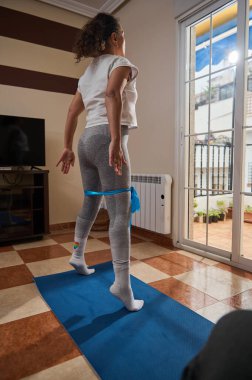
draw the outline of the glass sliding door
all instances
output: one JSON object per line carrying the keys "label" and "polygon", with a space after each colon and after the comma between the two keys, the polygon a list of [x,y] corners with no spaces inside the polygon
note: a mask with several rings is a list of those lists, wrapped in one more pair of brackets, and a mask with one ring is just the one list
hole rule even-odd
{"label": "glass sliding door", "polygon": [[179,242],[183,245],[228,258],[238,266],[252,270],[252,0],[227,1],[221,0],[182,22],[182,58],[180,92],[182,96],[181,109],[181,158],[180,183],[182,211],[180,215],[180,226]]}
{"label": "glass sliding door", "polygon": [[252,260],[252,0],[247,2],[246,22],[245,41],[244,66],[245,74],[245,83],[244,112],[244,121],[242,130],[243,165],[242,168],[242,180],[241,203],[241,243],[240,258],[243,259]]}
{"label": "glass sliding door", "polygon": [[185,169],[184,174],[184,240],[189,244],[202,249],[211,251],[227,257],[231,257],[232,247],[232,240],[233,220],[232,215],[233,197],[234,137],[234,119],[237,52],[237,2],[235,1],[209,13],[204,17],[188,25],[185,29],[186,59],[186,71],[184,84],[185,102],[185,126],[183,136]]}

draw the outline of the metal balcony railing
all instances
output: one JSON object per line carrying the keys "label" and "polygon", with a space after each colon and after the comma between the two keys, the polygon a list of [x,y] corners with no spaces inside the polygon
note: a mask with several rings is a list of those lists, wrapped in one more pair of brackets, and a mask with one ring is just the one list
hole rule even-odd
{"label": "metal balcony railing", "polygon": [[[223,189],[228,191],[232,190],[233,180],[233,150],[230,144],[222,145],[224,144],[209,144],[209,154],[208,151],[208,144],[194,144],[194,187],[201,189],[194,191],[194,197],[205,195],[205,190],[200,190],[207,187],[207,177],[209,172],[208,182],[208,188],[212,190],[210,190],[209,195],[216,195],[223,194]],[[209,171],[207,169],[209,166]]]}

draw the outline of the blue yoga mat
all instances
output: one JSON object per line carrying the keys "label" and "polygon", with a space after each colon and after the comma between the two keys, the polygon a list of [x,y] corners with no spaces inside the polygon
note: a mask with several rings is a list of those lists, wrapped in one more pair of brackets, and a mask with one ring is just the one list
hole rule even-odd
{"label": "blue yoga mat", "polygon": [[62,273],[34,278],[36,283],[44,299],[103,380],[179,380],[184,367],[203,346],[212,330],[213,324],[204,318],[134,277],[131,277],[135,298],[144,299],[145,303],[144,308],[138,312],[128,312],[119,300],[112,296],[108,290],[114,279],[111,261],[103,264],[95,265],[96,273],[89,276],[78,275],[74,270]]}

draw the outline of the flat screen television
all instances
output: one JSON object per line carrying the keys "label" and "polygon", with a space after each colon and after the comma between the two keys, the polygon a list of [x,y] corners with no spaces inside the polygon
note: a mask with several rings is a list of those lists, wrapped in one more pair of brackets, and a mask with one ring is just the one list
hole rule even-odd
{"label": "flat screen television", "polygon": [[0,115],[0,167],[32,166],[45,166],[45,120],[42,119],[18,116]]}

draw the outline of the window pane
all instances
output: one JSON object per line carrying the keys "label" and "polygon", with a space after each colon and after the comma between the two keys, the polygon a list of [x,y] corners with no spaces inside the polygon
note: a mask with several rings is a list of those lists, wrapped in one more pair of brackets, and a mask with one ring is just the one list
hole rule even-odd
{"label": "window pane", "polygon": [[243,196],[243,205],[242,220],[243,224],[242,229],[242,247],[241,256],[242,256],[246,258],[252,259],[252,196]]}
{"label": "window pane", "polygon": [[208,132],[209,114],[209,99],[210,95],[209,88],[209,79],[207,76],[206,78],[202,78],[194,81],[190,83],[190,134]]}
{"label": "window pane", "polygon": [[252,126],[252,60],[250,60],[246,63],[244,63],[248,66],[246,68],[247,74],[247,80],[245,83],[245,126]]}
{"label": "window pane", "polygon": [[188,35],[189,43],[191,47],[189,58],[189,63],[188,67],[190,72],[189,77],[191,80],[203,75],[209,74],[210,54],[210,17],[202,20],[190,27],[187,31]]}
{"label": "window pane", "polygon": [[186,83],[184,87],[185,89],[185,129],[184,134],[188,135],[190,130],[190,114],[191,114],[190,110],[191,106],[190,101],[190,83]]}
{"label": "window pane", "polygon": [[[199,190],[207,187],[207,164],[208,146],[207,142],[196,137],[195,140],[195,187],[199,189],[195,191],[195,195],[200,196],[198,195],[202,195],[202,190]],[[203,136],[199,136],[202,137],[203,139]]]}
{"label": "window pane", "polygon": [[226,129],[232,129],[234,125],[233,126],[234,97],[235,75],[235,68],[231,68],[220,72],[211,76],[211,92],[210,115],[210,130],[215,132],[216,131]]}
{"label": "window pane", "polygon": [[[202,188],[206,188],[207,182],[206,184],[207,172],[207,142],[204,141],[205,135],[198,135],[200,136],[187,137],[185,140],[186,149],[185,149],[188,158],[186,166],[187,170],[186,179],[186,187]],[[202,190],[195,190],[195,195],[202,195]]]}
{"label": "window pane", "polygon": [[232,132],[223,132],[221,133],[213,133],[208,135],[209,143],[209,189],[211,189],[210,194],[213,195],[219,194],[219,190],[227,190],[231,191],[233,188],[233,155]]}
{"label": "window pane", "polygon": [[249,23],[248,28],[249,26],[248,37],[248,56],[252,56],[252,0],[249,0]]}
{"label": "window pane", "polygon": [[238,56],[237,49],[237,1],[233,4],[225,7],[218,11],[213,14],[212,19],[212,51],[211,72],[236,64]]}
{"label": "window pane", "polygon": [[186,234],[186,238],[193,241],[203,244],[206,244],[206,210],[207,206],[206,199],[207,199],[206,195],[206,191],[203,192],[201,196],[195,197],[194,190],[186,190],[185,195],[186,193],[186,218],[185,216],[186,223],[185,227]]}
{"label": "window pane", "polygon": [[244,156],[244,176],[243,187],[243,191],[247,192],[251,192],[251,196],[252,194],[252,128],[249,128],[244,130],[244,151],[245,149]]}
{"label": "window pane", "polygon": [[231,252],[232,246],[232,213],[233,195],[231,194],[220,193],[217,195],[211,193],[213,192],[209,192],[209,213],[208,236],[208,245],[213,247]]}

